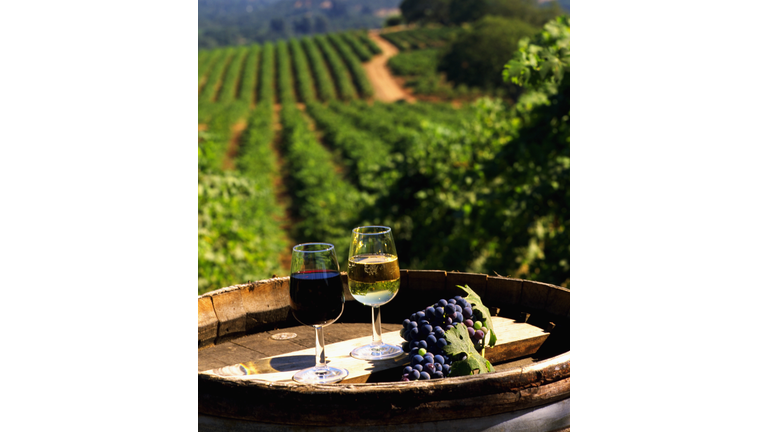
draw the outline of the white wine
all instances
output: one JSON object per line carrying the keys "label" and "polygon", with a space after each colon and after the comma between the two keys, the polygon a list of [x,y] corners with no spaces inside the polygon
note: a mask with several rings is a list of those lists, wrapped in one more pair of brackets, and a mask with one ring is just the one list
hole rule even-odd
{"label": "white wine", "polygon": [[368,306],[377,306],[385,304],[394,298],[400,288],[400,273],[397,255],[387,254],[362,254],[351,257],[348,264],[348,279],[350,292],[357,301]]}

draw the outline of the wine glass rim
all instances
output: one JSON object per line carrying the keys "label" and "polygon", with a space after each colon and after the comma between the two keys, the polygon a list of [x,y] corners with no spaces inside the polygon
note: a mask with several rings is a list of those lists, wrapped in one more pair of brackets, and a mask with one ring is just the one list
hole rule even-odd
{"label": "wine glass rim", "polygon": [[[292,250],[296,252],[308,253],[327,252],[335,249],[333,244],[321,242],[312,242],[308,243],[304,243],[295,245]],[[316,250],[305,250],[301,247],[311,246],[315,245],[319,245],[326,246],[325,248]]]}
{"label": "wine glass rim", "polygon": [[[355,234],[366,235],[378,235],[387,233],[391,232],[391,228],[386,226],[370,225],[368,226],[362,226],[354,228],[353,231]],[[381,231],[373,232],[360,232],[359,230],[365,228],[379,228],[383,229]]]}

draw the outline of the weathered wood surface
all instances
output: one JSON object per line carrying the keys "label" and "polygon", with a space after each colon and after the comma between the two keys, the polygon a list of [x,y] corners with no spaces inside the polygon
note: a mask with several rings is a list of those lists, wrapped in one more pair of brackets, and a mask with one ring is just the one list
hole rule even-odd
{"label": "weathered wood surface", "polygon": [[[404,382],[310,385],[287,382],[266,383],[262,381],[240,380],[205,374],[198,374],[198,390],[199,412],[207,415],[289,425],[333,426],[342,423],[359,426],[404,424],[488,416],[540,406],[566,399],[570,396],[570,357],[568,353],[553,358],[500,372],[436,380]],[[296,407],[301,407],[301,416],[296,415]]]}
{"label": "weathered wood surface", "polygon": [[[204,371],[203,373],[239,379],[260,380],[272,382],[283,381],[290,381],[295,372],[315,365],[315,351],[314,347],[264,358],[245,357],[245,353],[237,353],[241,356],[238,363],[219,368]],[[485,357],[492,363],[501,362],[534,354],[549,335],[538,327],[501,317],[493,317],[493,323],[498,339],[495,347],[486,349]],[[341,382],[346,383],[368,382],[371,375],[402,367],[409,363],[406,354],[394,359],[375,361],[366,361],[353,358],[349,354],[352,349],[371,342],[371,335],[329,344],[326,342],[326,358],[329,365],[347,370],[350,374]],[[384,333],[381,338],[385,343],[399,346],[403,341],[398,330]]]}
{"label": "weathered wood surface", "polygon": [[[265,331],[245,336],[203,349],[198,350],[198,371],[202,372],[208,370],[233,365],[241,362],[252,361],[302,350],[315,348],[314,329],[308,326],[300,325],[284,328]],[[324,337],[327,350],[329,345],[349,339],[364,337],[371,339],[372,333],[371,323],[342,323],[338,322],[324,328]],[[382,323],[382,332],[399,331],[400,324]],[[298,335],[292,339],[278,340],[270,338],[274,335],[288,332]]]}
{"label": "weathered wood surface", "polygon": [[405,432],[468,431],[507,431],[530,432],[570,432],[569,426],[562,427],[570,424],[570,399],[566,399],[541,407],[531,408],[488,416],[417,423],[372,425],[363,427],[356,425],[349,425],[343,420],[332,426],[311,426],[305,425],[288,427],[281,425],[208,416],[198,414],[198,432],[249,432],[256,431],[265,432],[276,431],[285,432],[290,431],[313,432],[360,432],[364,430],[368,432]]}

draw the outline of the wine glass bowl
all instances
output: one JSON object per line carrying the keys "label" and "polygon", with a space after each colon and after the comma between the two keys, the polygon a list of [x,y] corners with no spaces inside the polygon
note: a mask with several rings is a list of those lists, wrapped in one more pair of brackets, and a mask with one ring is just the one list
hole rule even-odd
{"label": "wine glass bowl", "polygon": [[348,375],[348,370],[326,366],[323,327],[332,324],[341,316],[344,306],[344,290],[334,246],[328,243],[305,243],[294,246],[292,251],[289,299],[292,312],[297,321],[314,328],[316,335],[316,365],[298,372],[292,377],[295,381],[305,383],[331,383],[340,381]]}
{"label": "wine glass bowl", "polygon": [[384,344],[381,337],[381,320],[379,307],[387,303],[393,299],[399,290],[400,284],[400,272],[397,254],[391,228],[383,226],[364,226],[355,228],[352,235],[347,272],[350,294],[359,302],[372,308],[373,340],[371,344],[355,348],[350,354],[354,358],[369,360],[383,360],[397,357],[404,353],[402,348],[394,345]]}

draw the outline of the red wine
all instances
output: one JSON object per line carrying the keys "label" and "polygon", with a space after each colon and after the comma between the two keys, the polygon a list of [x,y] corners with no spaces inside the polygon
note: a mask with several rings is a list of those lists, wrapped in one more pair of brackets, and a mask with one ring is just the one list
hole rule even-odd
{"label": "red wine", "polygon": [[340,272],[336,271],[312,270],[303,272],[293,273],[290,278],[290,304],[295,318],[304,325],[329,325],[338,319],[343,311],[344,301],[344,292]]}

